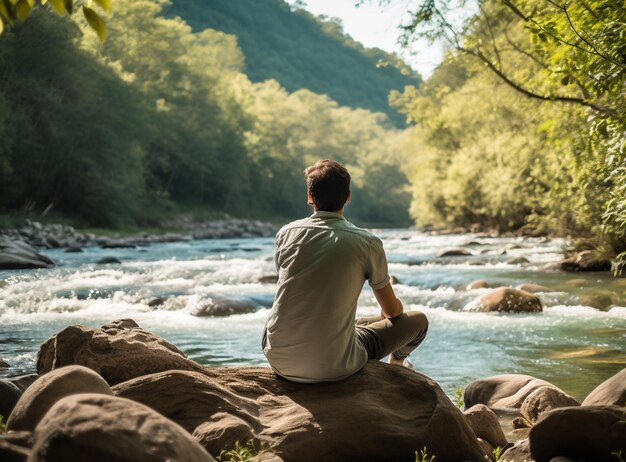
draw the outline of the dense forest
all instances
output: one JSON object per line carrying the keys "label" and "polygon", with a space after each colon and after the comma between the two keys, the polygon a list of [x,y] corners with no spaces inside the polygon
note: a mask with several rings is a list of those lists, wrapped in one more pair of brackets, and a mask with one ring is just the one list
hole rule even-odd
{"label": "dense forest", "polygon": [[174,0],[166,10],[169,15],[182,17],[195,31],[211,28],[235,35],[245,57],[245,72],[254,83],[275,78],[289,93],[304,88],[320,94],[326,94],[341,105],[386,113],[397,126],[404,126],[404,118],[388,105],[388,95],[391,90],[401,90],[407,85],[418,85],[420,80],[418,75],[396,57],[378,49],[367,49],[343,33],[339,20],[314,16],[303,9],[292,10],[284,0],[257,0],[245,2],[226,0]]}
{"label": "dense forest", "polygon": [[275,80],[253,83],[243,71],[245,59],[235,36],[211,29],[195,32],[180,18],[164,17],[160,0],[115,0],[113,13],[106,18],[108,37],[102,44],[81,16],[60,18],[41,7],[0,37],[0,212],[37,215],[49,208],[86,226],[158,225],[165,216],[190,210],[226,212],[232,215],[287,219],[308,213],[302,170],[319,158],[333,158],[345,163],[353,174],[354,198],[349,215],[358,223],[401,225],[409,224],[407,180],[400,168],[399,133],[384,114],[344,107],[327,96],[303,89],[290,93]]}
{"label": "dense forest", "polygon": [[485,0],[479,3],[479,10],[464,21],[448,17],[450,2],[437,0],[424,2],[407,28],[407,42],[417,37],[448,40],[450,50],[445,60],[420,89],[411,88],[391,96],[395,103],[414,123],[407,153],[409,176],[413,184],[412,214],[418,225],[458,226],[469,227],[475,224],[506,230],[524,229],[534,233],[553,233],[572,237],[578,249],[591,249],[590,258],[612,258],[621,253],[620,261],[626,260],[626,28],[626,9],[618,2],[604,0],[555,2]]}

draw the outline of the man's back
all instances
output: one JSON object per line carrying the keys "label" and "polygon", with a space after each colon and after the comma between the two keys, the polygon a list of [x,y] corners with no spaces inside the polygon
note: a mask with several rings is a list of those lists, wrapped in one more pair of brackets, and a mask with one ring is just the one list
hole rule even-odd
{"label": "man's back", "polygon": [[374,289],[388,285],[387,264],[381,241],[369,232],[356,227],[345,220],[341,214],[330,212],[316,212],[311,217],[291,223],[280,230],[276,239],[276,264],[279,274],[277,293],[267,324],[264,351],[272,367],[281,375],[294,381],[311,382],[343,379],[362,368],[368,357],[366,350],[356,338],[354,326],[357,303],[364,282],[367,278]]}

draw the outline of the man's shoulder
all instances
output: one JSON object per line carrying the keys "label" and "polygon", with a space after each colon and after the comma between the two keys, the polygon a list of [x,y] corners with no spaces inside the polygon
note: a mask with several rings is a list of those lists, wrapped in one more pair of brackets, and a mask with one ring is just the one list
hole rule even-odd
{"label": "man's shoulder", "polygon": [[311,217],[306,217],[306,218],[295,220],[283,226],[276,234],[277,238],[286,233],[292,230],[315,228],[326,228],[330,227],[337,231],[342,231],[349,235],[368,242],[375,245],[382,245],[382,242],[380,238],[371,232],[363,228],[361,228],[346,220],[337,221],[331,226],[321,226]]}

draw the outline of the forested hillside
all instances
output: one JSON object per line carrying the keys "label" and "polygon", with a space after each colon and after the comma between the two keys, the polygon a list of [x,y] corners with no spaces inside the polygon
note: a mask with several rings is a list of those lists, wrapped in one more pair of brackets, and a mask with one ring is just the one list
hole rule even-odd
{"label": "forested hillside", "polygon": [[292,11],[284,0],[174,0],[172,5],[166,9],[167,15],[180,16],[197,31],[211,28],[235,35],[245,57],[245,72],[254,83],[274,78],[288,91],[307,89],[319,94],[326,94],[341,105],[386,113],[395,124],[402,125],[404,118],[388,105],[388,95],[391,90],[402,90],[405,85],[419,85],[419,76],[405,66],[403,71],[393,65],[377,66],[380,61],[392,64],[399,62],[397,58],[378,49],[367,49],[344,34],[340,25],[330,20],[322,20],[303,10]]}
{"label": "forested hillside", "polygon": [[170,215],[190,211],[226,213],[237,216],[288,219],[308,214],[302,169],[321,158],[334,158],[347,165],[353,176],[354,199],[347,214],[359,224],[408,225],[408,182],[400,167],[399,132],[391,127],[383,114],[341,106],[327,96],[303,89],[291,93],[274,80],[254,84],[243,72],[244,58],[235,36],[211,29],[195,32],[180,18],[164,19],[161,0],[116,0],[112,15],[107,16],[108,38],[102,45],[82,17],[61,18],[45,8],[36,8],[28,19],[3,33],[0,43],[0,213],[36,217],[48,209],[79,224],[104,226],[157,225]]}

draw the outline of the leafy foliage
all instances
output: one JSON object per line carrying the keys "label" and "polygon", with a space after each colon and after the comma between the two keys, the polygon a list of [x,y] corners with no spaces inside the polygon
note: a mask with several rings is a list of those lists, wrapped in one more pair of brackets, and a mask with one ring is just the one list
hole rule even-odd
{"label": "leafy foliage", "polygon": [[536,232],[552,232],[582,238],[604,256],[617,257],[618,267],[626,258],[626,154],[625,149],[626,99],[623,94],[626,81],[625,9],[612,1],[552,0],[541,2],[530,0],[510,1],[482,0],[464,17],[454,17],[455,0],[424,0],[406,29],[407,43],[415,36],[448,41],[452,49],[441,66],[420,90],[410,89],[393,95],[393,100],[415,124],[414,144],[420,152],[411,161],[413,168],[409,176],[414,186],[413,216],[421,223],[468,226],[477,223],[508,231],[523,226]]}
{"label": "leafy foliage", "polygon": [[[78,4],[83,3],[78,0],[4,0],[0,2],[0,36],[7,26],[13,26],[16,21],[23,22],[28,18],[33,8],[37,5],[44,7],[49,4],[50,8],[63,17],[64,13],[72,14]],[[87,5],[83,4],[81,9],[86,20],[99,37],[100,41],[104,41],[106,37],[107,31],[106,25],[100,16],[94,9]],[[105,12],[110,12],[111,7],[110,0],[94,0],[97,5]]]}
{"label": "leafy foliage", "polygon": [[250,462],[253,458],[269,451],[269,445],[264,442],[260,442],[258,448],[255,440],[252,439],[242,445],[239,441],[235,441],[235,447],[230,450],[222,450],[220,454],[217,458],[218,462]]}
{"label": "leafy foliage", "polygon": [[436,456],[434,455],[430,456],[427,451],[426,447],[423,448],[423,449],[418,452],[417,450],[415,453],[415,461],[418,462],[434,462],[436,458]]}

